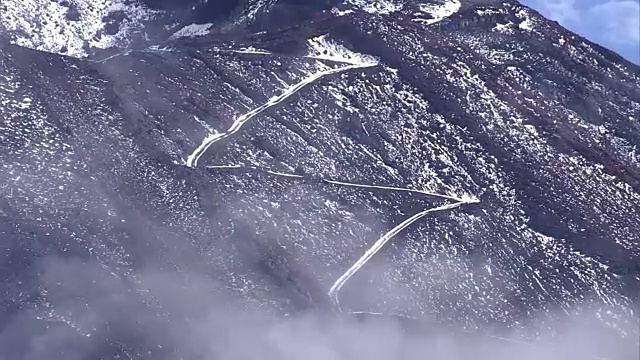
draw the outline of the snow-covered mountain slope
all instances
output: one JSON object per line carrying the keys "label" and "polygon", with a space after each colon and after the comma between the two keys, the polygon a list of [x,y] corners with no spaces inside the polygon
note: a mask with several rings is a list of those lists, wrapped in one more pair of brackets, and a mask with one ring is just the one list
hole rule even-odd
{"label": "snow-covered mountain slope", "polygon": [[[367,3],[348,1],[290,30],[243,35],[182,38],[140,51],[126,51],[102,61],[87,61],[38,52],[2,42],[0,57],[0,172],[0,231],[5,242],[1,253],[0,359],[77,358],[194,359],[232,356],[239,358],[300,358],[291,343],[300,342],[334,358],[357,359],[363,340],[333,329],[311,338],[308,321],[298,326],[298,314],[338,312],[398,317],[523,340],[550,337],[581,345],[527,353],[545,359],[629,358],[637,335],[633,313],[640,251],[640,157],[635,149],[640,142],[640,68],[590,43],[513,1],[455,1]],[[367,350],[384,359],[417,358],[447,345],[441,342],[421,352],[392,352],[424,342],[383,331],[385,341],[401,337],[406,345],[386,347],[384,341],[366,338]],[[521,356],[525,348],[484,347],[463,339],[468,351],[505,360]],[[292,335],[271,328],[271,316],[293,318]],[[586,338],[563,332],[568,323],[589,331]],[[270,320],[248,320],[244,316],[256,313]]]}
{"label": "snow-covered mountain slope", "polygon": [[53,1],[29,0],[7,0],[2,3],[3,10],[0,14],[0,28],[7,32],[15,44],[39,50],[79,57],[87,56],[91,48],[103,49],[113,47],[129,45],[131,36],[143,29],[145,22],[150,20],[154,12],[133,1],[123,0],[75,0]]}
{"label": "snow-covered mountain slope", "polygon": [[42,51],[77,57],[103,57],[101,50],[120,48],[142,48],[159,44],[169,39],[203,36],[212,31],[220,33],[273,30],[298,24],[324,9],[329,9],[337,0],[321,2],[298,2],[294,0],[212,0],[208,1],[148,0],[6,0],[0,6],[0,35],[4,33],[14,44]]}

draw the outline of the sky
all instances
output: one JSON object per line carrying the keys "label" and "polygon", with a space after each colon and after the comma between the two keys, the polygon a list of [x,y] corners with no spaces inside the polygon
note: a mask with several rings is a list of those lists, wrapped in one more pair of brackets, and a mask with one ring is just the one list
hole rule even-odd
{"label": "sky", "polygon": [[547,17],[558,22],[572,31],[581,35],[590,40],[614,51],[631,61],[640,64],[640,0],[520,0],[520,2],[538,11]]}

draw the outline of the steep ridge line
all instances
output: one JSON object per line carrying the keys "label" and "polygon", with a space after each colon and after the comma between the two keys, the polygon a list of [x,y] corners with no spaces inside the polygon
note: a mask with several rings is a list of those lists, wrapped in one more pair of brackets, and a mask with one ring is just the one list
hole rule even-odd
{"label": "steep ridge line", "polygon": [[473,202],[472,198],[458,197],[451,195],[446,195],[415,189],[404,188],[389,186],[373,185],[340,181],[332,180],[321,178],[306,177],[301,175],[295,174],[283,173],[254,166],[234,165],[210,165],[204,167],[208,169],[222,170],[257,171],[267,173],[272,175],[298,179],[302,180],[315,181],[336,185],[368,189],[385,190],[391,191],[406,192],[419,195],[436,197],[451,200],[458,202]]}
{"label": "steep ridge line", "polygon": [[279,104],[302,89],[306,86],[326,76],[343,72],[354,69],[364,68],[377,66],[377,63],[360,63],[322,71],[315,73],[286,89],[282,94],[273,97],[267,102],[235,119],[231,127],[225,132],[212,134],[206,137],[203,141],[188,157],[186,161],[186,166],[193,168],[197,167],[198,162],[201,157],[213,143],[217,142],[234,134],[239,131],[244,124],[252,118],[269,109]]}

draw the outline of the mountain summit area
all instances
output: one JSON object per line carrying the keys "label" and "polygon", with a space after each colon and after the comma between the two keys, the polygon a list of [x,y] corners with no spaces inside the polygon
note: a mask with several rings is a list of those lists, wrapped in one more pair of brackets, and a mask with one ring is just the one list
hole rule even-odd
{"label": "mountain summit area", "polygon": [[636,359],[638,350],[640,294],[640,66],[565,29],[515,0],[240,0],[234,1],[4,0],[0,11],[0,360],[134,360],[328,359],[539,360]]}

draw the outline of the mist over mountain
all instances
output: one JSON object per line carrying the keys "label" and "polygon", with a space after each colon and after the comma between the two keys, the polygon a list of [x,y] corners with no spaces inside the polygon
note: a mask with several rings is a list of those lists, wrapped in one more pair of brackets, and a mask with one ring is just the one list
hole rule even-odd
{"label": "mist over mountain", "polygon": [[7,1],[0,17],[0,325],[0,360],[195,359],[481,359],[633,359],[637,356],[640,253],[640,67],[570,31],[514,0],[191,1]]}

